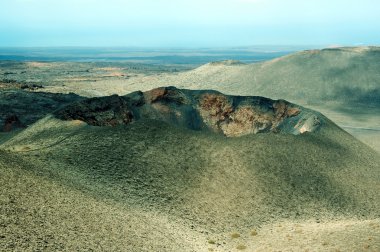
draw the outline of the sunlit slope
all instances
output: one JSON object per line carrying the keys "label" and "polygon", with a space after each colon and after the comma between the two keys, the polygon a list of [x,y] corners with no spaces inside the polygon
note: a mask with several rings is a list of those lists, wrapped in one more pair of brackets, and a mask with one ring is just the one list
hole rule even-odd
{"label": "sunlit slope", "polygon": [[[14,154],[0,151],[0,247],[0,251],[104,251],[199,251],[206,243],[205,239],[192,230],[185,227],[178,221],[156,211],[143,210],[135,206],[129,206],[91,195],[80,189],[73,187],[69,177],[57,177],[53,169],[43,169],[35,159],[30,160]],[[34,152],[34,158],[37,158],[38,153]],[[53,167],[55,162],[47,164]]]}

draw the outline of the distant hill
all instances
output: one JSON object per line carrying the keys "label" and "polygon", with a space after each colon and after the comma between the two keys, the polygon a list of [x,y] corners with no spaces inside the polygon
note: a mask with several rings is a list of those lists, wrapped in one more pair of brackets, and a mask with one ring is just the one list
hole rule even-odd
{"label": "distant hill", "polygon": [[340,48],[303,51],[265,62],[252,64],[221,64],[210,63],[189,72],[153,79],[147,84],[151,87],[155,83],[160,86],[165,83],[185,88],[199,88],[216,89],[230,94],[251,95],[256,95],[314,104],[329,101],[338,101],[344,103],[356,103],[371,106],[380,106],[380,47],[365,47],[363,48]]}

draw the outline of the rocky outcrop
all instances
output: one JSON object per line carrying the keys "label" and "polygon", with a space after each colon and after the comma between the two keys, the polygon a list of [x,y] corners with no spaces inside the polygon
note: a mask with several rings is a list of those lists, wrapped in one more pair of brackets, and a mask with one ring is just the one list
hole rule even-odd
{"label": "rocky outcrop", "polygon": [[136,92],[123,96],[112,95],[108,97],[92,98],[74,103],[62,109],[55,112],[55,116],[64,120],[81,120],[92,126],[107,126],[126,125],[136,120],[147,119],[158,120],[189,129],[210,131],[232,137],[266,132],[299,134],[318,130],[324,119],[319,113],[301,107],[283,100],[272,100],[264,97],[246,96],[229,96],[216,91],[208,90],[186,90],[173,87],[163,87],[144,92]]}
{"label": "rocky outcrop", "polygon": [[67,106],[66,108],[58,112],[57,114],[61,119],[70,120],[80,120],[85,122],[91,125],[98,126],[114,126],[122,124],[127,124],[132,121],[133,115],[128,108],[129,106],[126,100],[122,97],[115,95],[110,97],[98,98],[91,98],[80,102],[76,102]]}

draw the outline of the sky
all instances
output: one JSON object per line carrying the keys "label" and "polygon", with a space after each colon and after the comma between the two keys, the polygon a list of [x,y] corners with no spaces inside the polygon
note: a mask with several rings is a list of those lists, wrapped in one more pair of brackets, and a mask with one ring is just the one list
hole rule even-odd
{"label": "sky", "polygon": [[0,0],[0,47],[74,46],[122,46],[145,47],[227,47],[261,45],[380,45],[380,0],[232,0],[40,0]]}

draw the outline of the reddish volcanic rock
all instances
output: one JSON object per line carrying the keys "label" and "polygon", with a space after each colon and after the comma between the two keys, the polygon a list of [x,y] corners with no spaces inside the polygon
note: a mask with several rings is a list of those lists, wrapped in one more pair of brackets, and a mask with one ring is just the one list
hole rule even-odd
{"label": "reddish volcanic rock", "polygon": [[225,95],[219,94],[211,94],[207,93],[202,95],[199,101],[199,112],[203,119],[209,126],[215,130],[220,130],[220,123],[224,122],[230,118],[230,114],[234,111],[231,103]]}
{"label": "reddish volcanic rock", "polygon": [[145,92],[144,95],[146,101],[150,103],[152,103],[164,97],[167,93],[167,89],[165,88],[157,88],[150,91]]}

